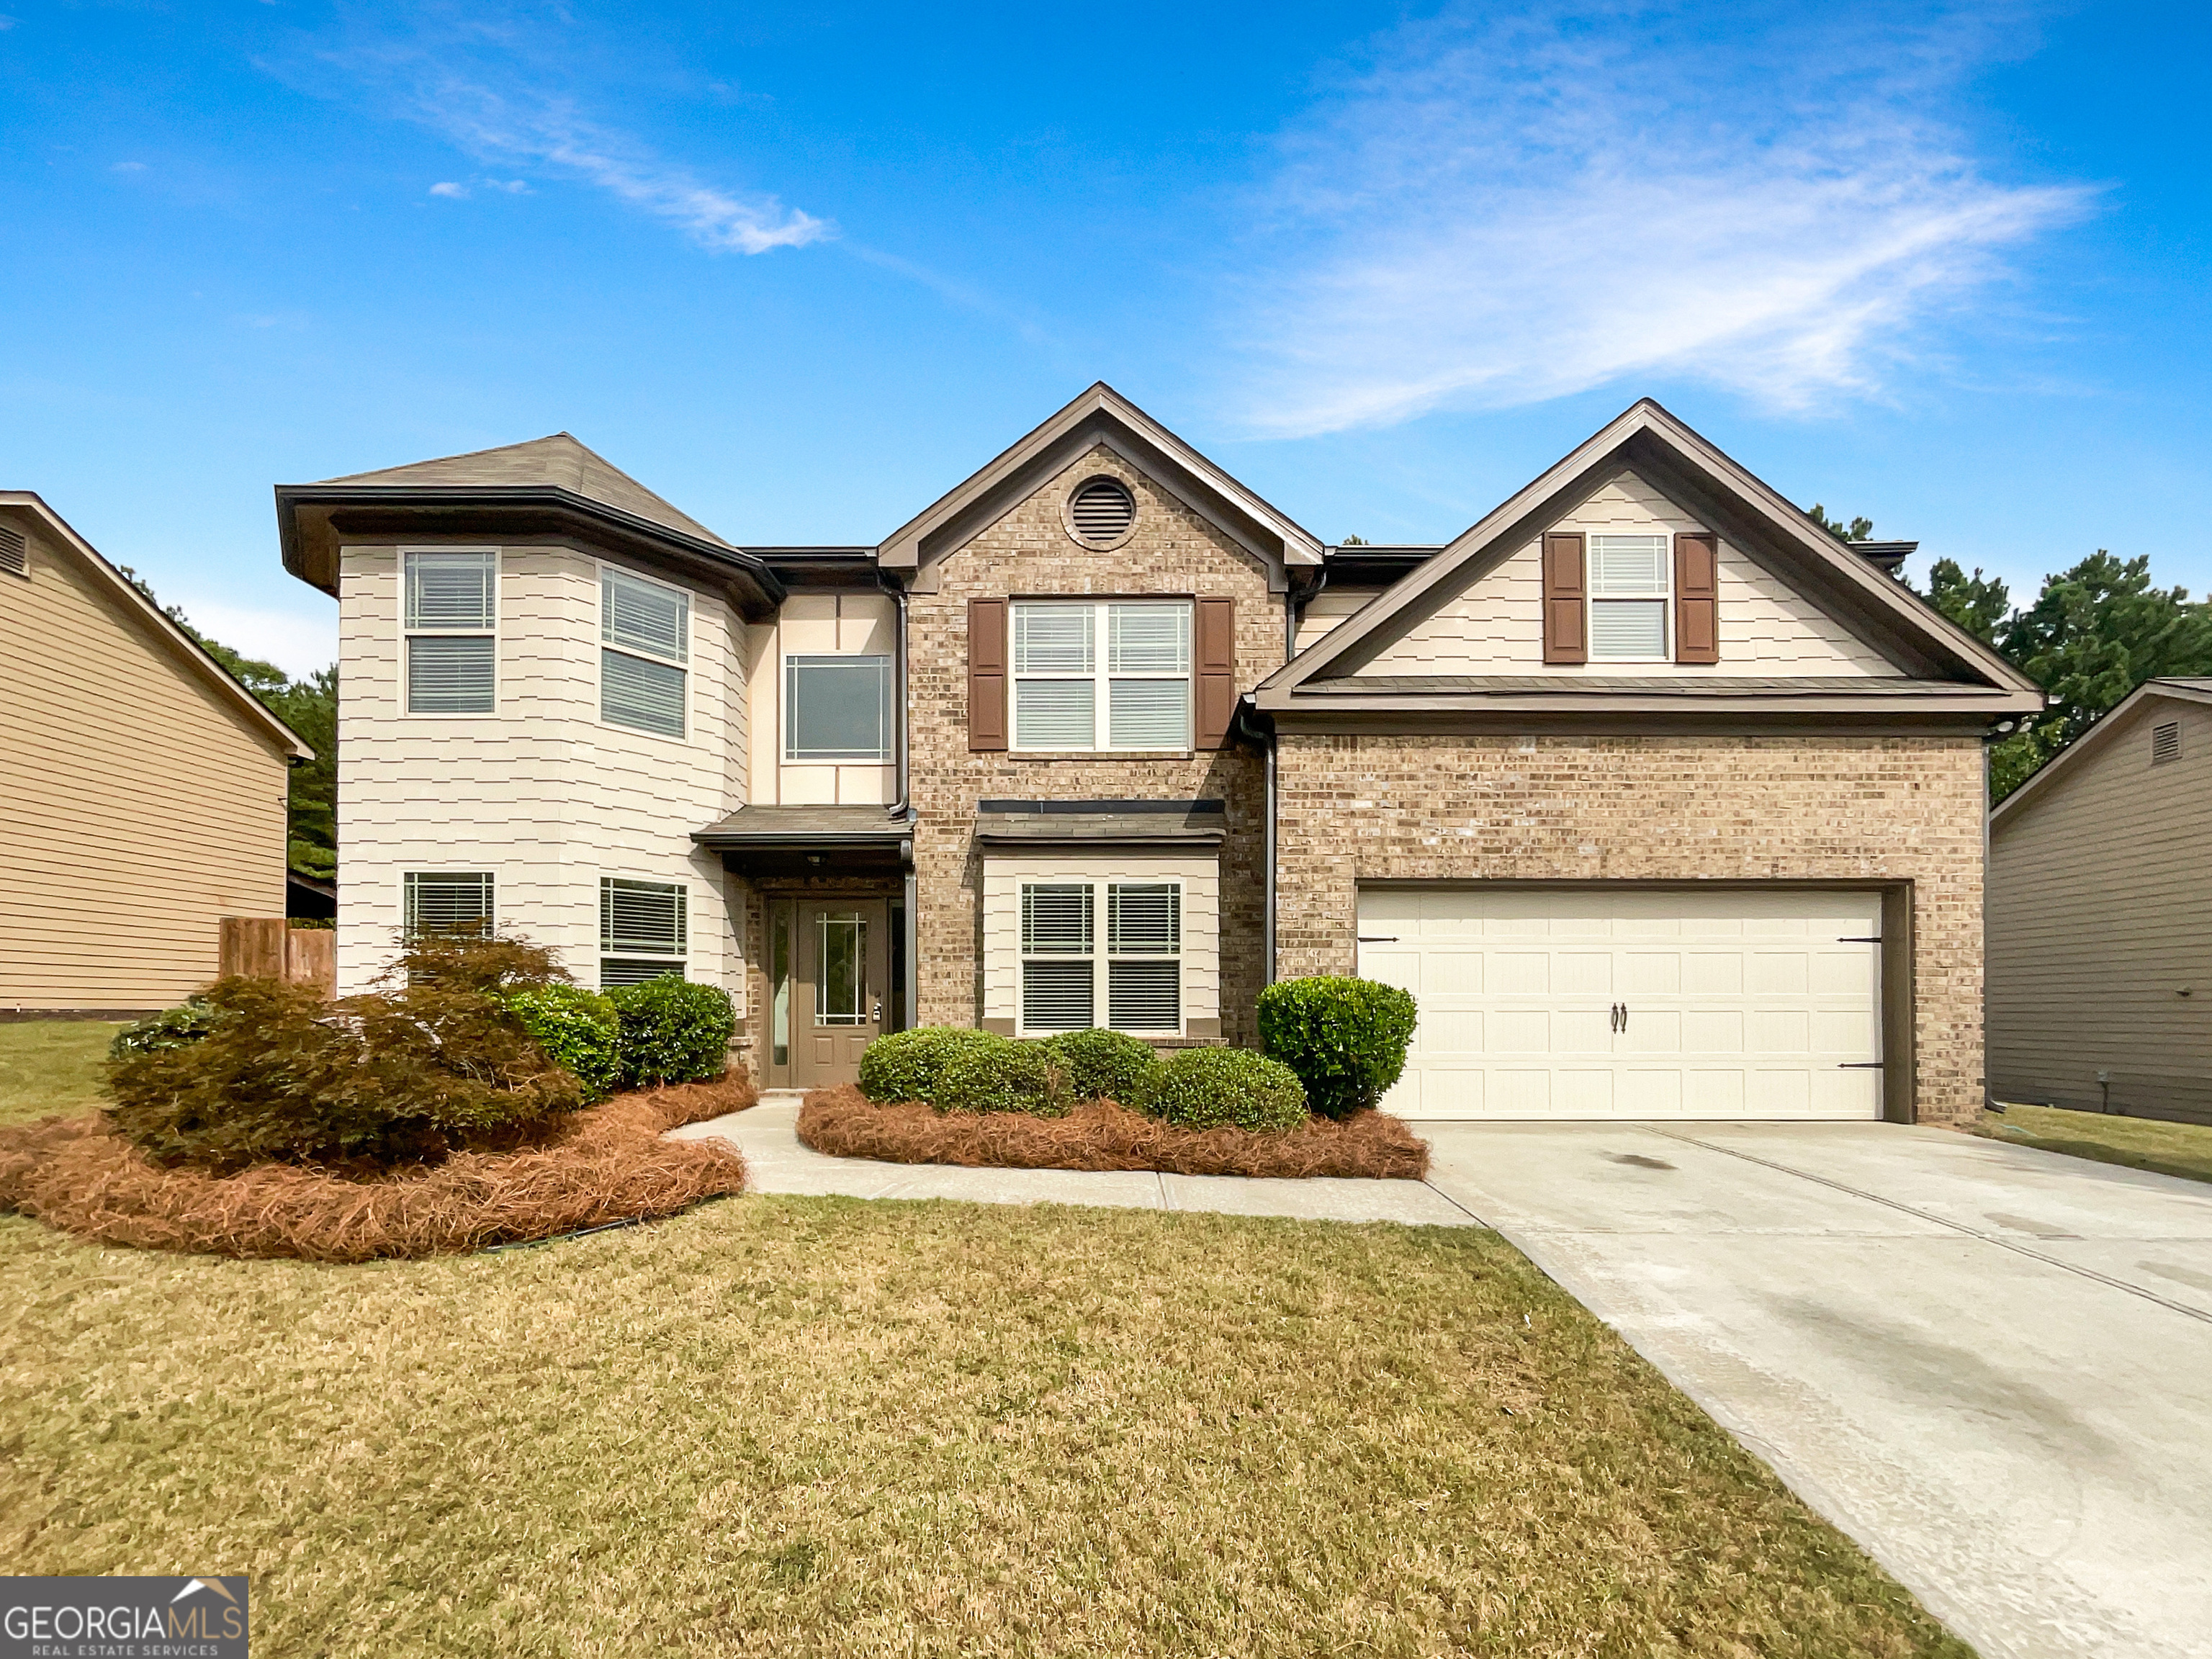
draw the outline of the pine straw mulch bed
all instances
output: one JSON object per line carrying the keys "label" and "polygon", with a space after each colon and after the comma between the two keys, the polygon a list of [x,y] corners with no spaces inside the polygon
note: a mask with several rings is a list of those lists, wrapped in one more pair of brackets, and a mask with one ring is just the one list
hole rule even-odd
{"label": "pine straw mulch bed", "polygon": [[1085,1103],[1058,1120],[1012,1113],[941,1112],[922,1103],[878,1104],[848,1085],[811,1091],[804,1099],[796,1129],[800,1140],[823,1154],[904,1163],[1084,1170],[1152,1170],[1170,1173],[1256,1177],[1346,1177],[1419,1180],[1428,1172],[1429,1149],[1400,1119],[1373,1110],[1341,1123],[1317,1119],[1297,1129],[1267,1134],[1232,1128],[1199,1130],[1169,1125],[1108,1101]]}
{"label": "pine straw mulch bed", "polygon": [[12,1209],[65,1231],[111,1244],[246,1258],[282,1257],[337,1262],[453,1254],[672,1214],[705,1199],[741,1191],[745,1170],[737,1149],[718,1140],[663,1140],[666,1129],[752,1106],[757,1092],[741,1073],[714,1081],[623,1093],[570,1115],[545,1139],[518,1152],[458,1153],[436,1164],[365,1175],[306,1165],[263,1164],[228,1176],[155,1165],[94,1114],[0,1129],[0,1210]]}

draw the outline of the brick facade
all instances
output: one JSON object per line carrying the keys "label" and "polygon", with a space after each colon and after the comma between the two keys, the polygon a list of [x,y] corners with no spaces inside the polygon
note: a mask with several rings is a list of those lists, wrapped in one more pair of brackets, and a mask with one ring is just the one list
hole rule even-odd
{"label": "brick facade", "polygon": [[1982,1106],[1983,750],[1978,739],[1892,738],[1320,736],[1285,733],[1279,740],[1277,961],[1283,976],[1353,971],[1358,881],[1424,878],[1597,880],[1748,878],[1842,879],[1912,883],[1916,1096],[1920,1121],[1970,1121]]}
{"label": "brick facade", "polygon": [[[909,617],[910,799],[916,811],[919,1013],[923,1023],[975,1025],[981,1015],[981,868],[973,835],[977,801],[986,799],[1223,799],[1229,830],[1221,854],[1222,1038],[1233,1044],[1255,1043],[1254,1005],[1265,975],[1260,945],[1263,933],[1264,769],[1260,757],[1242,749],[1165,757],[1055,756],[1048,759],[969,751],[966,680],[968,602],[975,598],[1174,595],[1234,599],[1239,687],[1250,687],[1284,662],[1283,598],[1269,592],[1265,567],[1200,516],[1103,445],[1044,484],[995,523],[930,566],[936,591],[911,595]],[[1138,519],[1127,543],[1105,553],[1079,545],[1064,526],[1063,502],[1075,485],[1102,472],[1124,480],[1137,500]]]}

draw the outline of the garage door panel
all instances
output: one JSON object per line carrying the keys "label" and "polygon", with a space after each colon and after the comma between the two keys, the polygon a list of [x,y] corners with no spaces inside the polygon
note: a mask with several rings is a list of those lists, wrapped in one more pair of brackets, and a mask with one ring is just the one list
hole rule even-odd
{"label": "garage door panel", "polygon": [[1397,936],[1361,945],[1361,971],[1413,992],[1421,1013],[1405,1078],[1388,1097],[1391,1109],[1421,1118],[1728,1118],[1879,1117],[1882,1100],[1880,1060],[1879,894],[1790,890],[1438,887],[1362,892],[1360,933]]}

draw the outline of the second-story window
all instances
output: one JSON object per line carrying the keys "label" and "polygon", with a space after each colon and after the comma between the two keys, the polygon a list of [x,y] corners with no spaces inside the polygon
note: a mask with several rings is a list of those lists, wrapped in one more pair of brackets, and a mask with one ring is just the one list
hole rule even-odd
{"label": "second-story window", "polygon": [[410,714],[488,714],[495,712],[496,599],[498,555],[492,550],[409,550],[403,554],[403,626],[404,633],[406,708]]}
{"label": "second-story window", "polygon": [[1018,750],[1182,750],[1191,746],[1191,605],[1188,600],[1018,601],[1012,605],[1012,747]]}
{"label": "second-story window", "polygon": [[891,758],[890,658],[878,654],[793,654],[785,658],[785,756],[788,762],[885,762]]}
{"label": "second-story window", "polygon": [[602,567],[601,718],[610,723],[661,736],[680,738],[686,733],[689,595],[684,591],[609,567]]}
{"label": "second-story window", "polygon": [[1590,660],[1662,661],[1669,659],[1668,616],[1670,594],[1670,538],[1665,534],[1592,533],[1589,538],[1589,657]]}

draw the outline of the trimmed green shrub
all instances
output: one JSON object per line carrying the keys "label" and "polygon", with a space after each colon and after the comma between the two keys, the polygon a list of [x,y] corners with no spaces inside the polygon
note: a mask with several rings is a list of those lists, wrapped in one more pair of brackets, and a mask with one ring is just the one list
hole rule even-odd
{"label": "trimmed green shrub", "polygon": [[107,1058],[118,1061],[135,1055],[183,1047],[203,1040],[213,1029],[218,1014],[202,995],[194,994],[181,1004],[124,1027],[110,1042]]}
{"label": "trimmed green shrub", "polygon": [[498,1000],[554,1062],[576,1076],[587,1102],[605,1099],[621,1076],[621,1022],[613,1003],[606,997],[574,986],[555,983],[503,994]]}
{"label": "trimmed green shrub", "polygon": [[728,1045],[735,1029],[734,1006],[727,993],[718,987],[689,981],[672,972],[639,984],[613,988],[605,994],[618,1017],[620,1079],[627,1086],[719,1079],[729,1066]]}
{"label": "trimmed green shrub", "polygon": [[218,981],[203,994],[215,1018],[199,1041],[137,1053],[109,1063],[110,1123],[157,1162],[234,1169],[258,1161],[368,1158],[385,1163],[436,1158],[457,1145],[494,1143],[583,1104],[576,1077],[554,1064],[496,1000],[478,991],[430,984],[326,1004],[315,988],[272,979],[232,977]]}
{"label": "trimmed green shrub", "polygon": [[939,1111],[1018,1112],[1040,1116],[1064,1116],[1066,1111],[1066,1086],[1043,1042],[1020,1042],[1006,1037],[978,1033],[983,1042],[957,1047],[944,1064],[936,1085],[933,1104]]}
{"label": "trimmed green shrub", "polygon": [[1043,1048],[1065,1074],[1068,1092],[1077,1100],[1107,1098],[1124,1103],[1144,1091],[1157,1061],[1151,1047],[1138,1039],[1114,1030],[1095,1028],[1058,1034],[1043,1041]]}
{"label": "trimmed green shrub", "polygon": [[1259,1028],[1264,1053],[1286,1065],[1302,1079],[1311,1109],[1318,1115],[1340,1120],[1372,1108],[1400,1077],[1417,1019],[1417,1005],[1409,993],[1379,982],[1350,976],[1314,976],[1279,981],[1263,989],[1258,1000]]}
{"label": "trimmed green shrub", "polygon": [[947,1063],[957,1054],[973,1048],[1006,1040],[974,1029],[945,1026],[922,1026],[882,1036],[872,1042],[860,1060],[858,1085],[869,1099],[881,1103],[915,1102],[936,1105],[939,1079]]}
{"label": "trimmed green shrub", "polygon": [[1232,1127],[1259,1132],[1286,1131],[1309,1121],[1305,1094],[1296,1074],[1281,1063],[1251,1050],[1207,1047],[1186,1049],[1165,1058],[1154,1072],[1139,1109],[1167,1122],[1192,1128]]}

